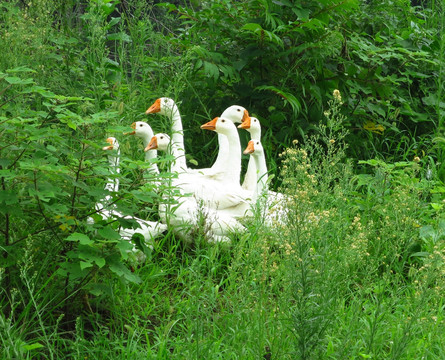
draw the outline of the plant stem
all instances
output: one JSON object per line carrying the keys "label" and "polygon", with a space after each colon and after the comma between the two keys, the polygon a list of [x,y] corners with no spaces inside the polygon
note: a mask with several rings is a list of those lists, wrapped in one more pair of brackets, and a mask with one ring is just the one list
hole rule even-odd
{"label": "plant stem", "polygon": [[[8,301],[6,308],[6,314],[8,314],[11,309],[11,305],[9,301],[11,298],[11,276],[10,267],[6,265],[5,270],[5,283],[3,286],[5,290]],[[5,228],[3,232],[5,236],[5,241],[4,245],[6,250],[3,250],[3,256],[5,263],[8,257],[8,248],[10,244],[10,216],[7,212],[5,215]],[[5,178],[1,177],[2,190],[6,192],[6,187]],[[4,167],[0,165],[0,171]]]}

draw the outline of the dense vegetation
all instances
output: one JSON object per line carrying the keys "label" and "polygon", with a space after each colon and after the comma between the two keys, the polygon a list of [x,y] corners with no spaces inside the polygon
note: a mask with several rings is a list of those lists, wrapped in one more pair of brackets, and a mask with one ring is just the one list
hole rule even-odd
{"label": "dense vegetation", "polygon": [[[13,0],[0,3],[0,284],[0,359],[194,359],[443,359],[445,274],[445,157],[444,146],[445,94],[445,17],[443,0],[422,1],[413,5],[408,1],[309,0],[295,3],[288,0],[199,1],[88,0],[21,1]],[[112,199],[120,213],[157,220],[158,195],[143,171],[146,166],[138,139],[122,136],[134,121],[148,121],[156,132],[169,132],[169,119],[143,113],[161,95],[176,99],[183,117],[188,163],[199,168],[210,165],[216,156],[216,136],[198,128],[233,104],[242,105],[261,121],[272,187],[288,195],[287,225],[265,226],[261,214],[246,222],[247,233],[233,235],[231,244],[207,244],[198,231],[194,244],[186,244],[170,232],[156,239],[153,250],[137,242],[148,259],[139,265],[128,254],[129,244],[119,236],[118,226],[133,228],[134,222],[123,219],[88,223],[86,218],[95,216],[94,204],[105,195],[104,185],[111,172],[102,148],[111,134],[121,143],[121,186]],[[240,131],[243,145],[249,134]]]}

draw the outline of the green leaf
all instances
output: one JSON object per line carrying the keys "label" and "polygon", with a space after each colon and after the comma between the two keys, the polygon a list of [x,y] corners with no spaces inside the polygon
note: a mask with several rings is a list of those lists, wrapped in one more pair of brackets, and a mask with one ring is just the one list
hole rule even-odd
{"label": "green leaf", "polygon": [[0,190],[0,203],[6,204],[7,205],[18,204],[19,201],[18,200],[17,194],[15,191],[5,190]]}
{"label": "green leaf", "polygon": [[136,199],[141,201],[150,203],[157,197],[156,193],[152,192],[146,192],[138,190],[135,190],[131,192]]}
{"label": "green leaf", "polygon": [[94,241],[89,239],[89,238],[87,235],[79,233],[73,233],[66,238],[67,241],[79,241],[80,244],[85,245],[89,245],[93,243],[94,243]]}
{"label": "green leaf", "polygon": [[438,211],[442,209],[444,205],[443,204],[435,203],[431,203],[431,207],[435,210]]}
{"label": "green leaf", "polygon": [[74,123],[69,119],[67,121],[67,126],[72,129],[75,130],[77,129],[77,125]]}
{"label": "green leaf", "polygon": [[425,258],[429,256],[431,254],[428,252],[415,252],[417,253],[413,253],[409,256],[412,257],[421,257]]}
{"label": "green leaf", "polygon": [[117,240],[120,240],[121,238],[120,234],[116,231],[110,226],[107,226],[98,230],[99,235],[100,235],[106,240],[113,242]]}
{"label": "green leaf", "polygon": [[215,80],[217,80],[219,76],[219,71],[218,66],[214,64],[207,61],[204,61],[204,68],[203,68],[205,73],[208,77],[212,77]]}
{"label": "green leaf", "polygon": [[35,350],[36,349],[42,348],[45,346],[41,344],[37,342],[37,343],[22,345],[23,349],[27,351]]}
{"label": "green leaf", "polygon": [[89,268],[93,266],[93,264],[89,262],[84,261],[80,261],[80,269],[83,270],[87,268]]}
{"label": "green leaf", "polygon": [[15,85],[20,85],[31,84],[34,82],[32,78],[24,79],[22,79],[18,77],[5,77],[5,80],[9,83]]}
{"label": "green leaf", "polygon": [[120,252],[123,259],[127,259],[128,257],[128,252],[133,249],[133,245],[128,241],[124,240],[123,241],[119,241],[116,245]]}
{"label": "green leaf", "polygon": [[292,9],[292,10],[296,16],[297,14],[297,19],[301,21],[308,21],[309,19],[310,11],[311,13],[310,9],[306,8],[301,8],[298,6],[294,6]]}
{"label": "green leaf", "polygon": [[20,66],[15,68],[6,70],[7,73],[11,73],[24,72],[33,72],[35,73],[36,71],[30,68],[24,66]]}
{"label": "green leaf", "polygon": [[419,235],[422,239],[425,239],[430,237],[434,237],[436,234],[435,230],[434,229],[431,225],[427,225],[420,228]]}
{"label": "green leaf", "polygon": [[110,296],[112,295],[112,287],[108,285],[100,283],[94,283],[89,286],[89,292],[94,295],[97,296],[104,294],[106,294]]}
{"label": "green leaf", "polygon": [[247,23],[240,29],[242,30],[246,30],[250,31],[255,32],[263,30],[263,29],[260,24],[254,23]]}
{"label": "green leaf", "polygon": [[105,266],[106,262],[105,258],[101,257],[96,257],[95,256],[94,261],[100,269],[101,268],[104,266]]}
{"label": "green leaf", "polygon": [[119,23],[121,19],[120,17],[112,17],[109,23],[108,22],[108,27],[111,27]]}
{"label": "green leaf", "polygon": [[118,32],[120,33],[115,33],[109,34],[107,35],[107,39],[110,40],[126,42],[130,42],[132,41],[130,36],[127,34],[123,32]]}
{"label": "green leaf", "polygon": [[299,100],[292,94],[282,90],[274,86],[264,85],[263,86],[259,86],[254,89],[259,90],[264,90],[271,91],[283,98],[286,102],[290,104],[293,110],[294,114],[294,115],[298,115],[301,111],[301,104]]}
{"label": "green leaf", "polygon": [[107,259],[107,264],[108,262],[110,270],[117,275],[124,278],[129,281],[135,283],[140,283],[141,279],[136,275],[130,272],[130,270],[124,266],[120,260],[117,256],[112,256]]}
{"label": "green leaf", "polygon": [[[52,199],[56,197],[54,192],[51,190],[41,190],[43,191],[36,190],[33,188],[29,188],[28,191],[29,195],[34,197],[35,196],[39,199],[44,202],[48,202]],[[51,167],[47,167],[47,170],[50,170]],[[41,169],[43,168],[42,166]]]}

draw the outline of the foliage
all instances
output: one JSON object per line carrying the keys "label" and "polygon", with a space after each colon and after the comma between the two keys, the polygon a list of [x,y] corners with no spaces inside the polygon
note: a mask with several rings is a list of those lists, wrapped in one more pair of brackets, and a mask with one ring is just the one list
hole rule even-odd
{"label": "foliage", "polygon": [[[85,0],[51,1],[6,1],[0,4],[1,49],[0,74],[0,358],[129,358],[214,358],[439,359],[444,358],[444,226],[443,75],[445,41],[443,1],[430,1],[414,8],[408,1],[309,0],[297,5],[287,0],[203,1]],[[156,219],[157,194],[143,172],[148,165],[140,160],[142,151],[136,140],[120,136],[135,121],[146,120],[143,111],[159,96],[173,97],[183,116],[188,160],[201,167],[213,162],[216,138],[198,126],[237,102],[262,121],[264,145],[274,188],[283,192],[287,209],[280,226],[266,227],[261,216],[246,222],[247,234],[234,236],[232,244],[209,245],[200,240],[186,245],[170,232],[144,249],[147,262],[136,267],[130,251],[134,244],[122,239],[118,230],[138,227],[135,222],[115,215],[104,221],[94,205],[111,194],[111,206],[124,215]],[[101,148],[110,134],[119,138],[121,149],[120,191],[110,194],[103,185],[115,177]],[[163,117],[147,118],[156,133],[170,130]],[[244,144],[247,133],[239,132]]]}
{"label": "foliage", "polygon": [[[127,252],[133,246],[120,238],[118,227],[131,228],[137,225],[133,222],[123,219],[109,219],[94,225],[86,225],[87,217],[95,215],[94,203],[108,194],[104,187],[104,175],[111,176],[109,166],[99,155],[101,142],[96,139],[106,135],[96,128],[115,117],[117,113],[109,112],[90,113],[81,110],[80,103],[91,99],[57,95],[43,87],[37,85],[30,76],[34,72],[28,68],[20,67],[1,73],[6,101],[2,104],[1,177],[1,198],[2,232],[4,236],[2,266],[6,272],[5,292],[9,293],[17,285],[14,280],[24,251],[32,254],[28,260],[32,263],[39,253],[50,253],[55,255],[53,264],[47,271],[67,280],[62,293],[65,297],[85,286],[96,295],[103,293],[102,282],[97,279],[98,273],[105,270],[128,281],[140,281],[121,262],[128,257]],[[113,198],[113,202],[126,197],[127,203],[119,203],[117,208],[125,214],[137,211],[128,201],[137,199],[137,190],[133,188],[140,178],[123,182],[122,191]],[[22,109],[23,103],[30,103],[29,108]]]}
{"label": "foliage", "polygon": [[[399,145],[406,137],[412,142],[431,135],[438,127],[442,112],[434,78],[429,75],[438,72],[443,65],[443,56],[431,57],[431,52],[443,53],[434,27],[424,28],[430,9],[411,8],[407,1],[359,3],[355,1],[310,1],[301,6],[285,1],[256,0],[234,3],[226,0],[203,2],[198,13],[194,8],[166,3],[160,5],[179,18],[183,26],[175,33],[165,34],[181,48],[185,46],[191,50],[189,61],[193,61],[194,74],[204,82],[194,81],[195,93],[204,94],[208,88],[215,89],[210,97],[222,104],[235,100],[252,110],[273,135],[269,138],[275,148],[310,131],[312,125],[320,119],[329,93],[336,88],[348,97],[343,112],[348,115],[350,134],[351,153],[358,158],[357,148],[365,158],[381,155],[396,158],[413,156],[413,150]],[[416,152],[428,152],[428,140]],[[190,97],[188,90],[183,96]]]}

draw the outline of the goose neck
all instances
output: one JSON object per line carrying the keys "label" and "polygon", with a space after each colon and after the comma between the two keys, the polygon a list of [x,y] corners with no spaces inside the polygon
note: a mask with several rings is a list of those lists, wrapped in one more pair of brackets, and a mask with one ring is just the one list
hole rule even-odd
{"label": "goose neck", "polygon": [[253,128],[251,128],[249,132],[250,132],[251,140],[261,140],[261,129]]}
{"label": "goose neck", "polygon": [[176,165],[180,168],[186,169],[185,149],[184,142],[184,137],[182,121],[181,116],[179,110],[176,105],[171,109],[171,119],[172,139],[171,137],[172,145],[172,152],[175,157],[176,161],[175,160]]}
{"label": "goose neck", "polygon": [[267,187],[268,178],[268,174],[267,167],[265,159],[264,151],[261,151],[258,155],[253,155],[257,171],[257,186],[256,188],[257,196],[261,195],[268,190]]}
{"label": "goose neck", "polygon": [[239,184],[240,180],[241,164],[241,146],[240,141],[237,130],[233,124],[233,129],[225,133],[227,139],[229,151],[228,150],[229,155],[226,164],[226,169],[229,179]]}

